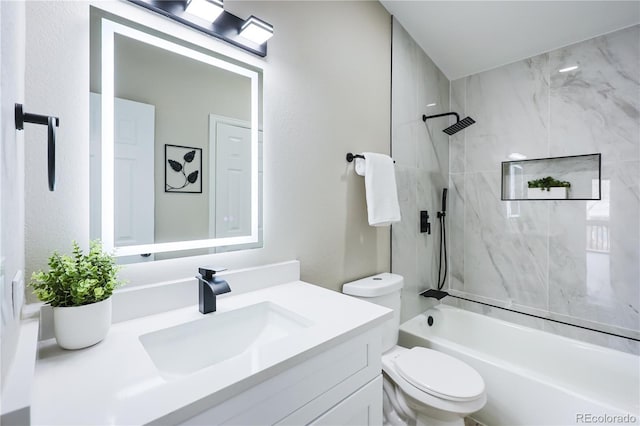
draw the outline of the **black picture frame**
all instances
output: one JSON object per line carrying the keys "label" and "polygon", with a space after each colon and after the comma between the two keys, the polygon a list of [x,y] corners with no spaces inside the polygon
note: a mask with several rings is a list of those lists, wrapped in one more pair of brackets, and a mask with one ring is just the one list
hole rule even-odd
{"label": "black picture frame", "polygon": [[165,173],[165,192],[170,193],[202,193],[202,148],[191,147],[169,144],[165,144],[165,153],[164,157]]}

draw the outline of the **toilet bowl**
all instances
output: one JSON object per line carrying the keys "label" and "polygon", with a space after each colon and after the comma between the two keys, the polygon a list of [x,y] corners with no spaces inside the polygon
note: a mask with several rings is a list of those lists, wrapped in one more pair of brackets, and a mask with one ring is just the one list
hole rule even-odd
{"label": "toilet bowl", "polygon": [[486,403],[485,385],[483,379],[472,367],[449,355],[431,349],[416,347],[409,349],[397,346],[399,327],[400,294],[404,279],[397,274],[383,273],[343,285],[343,293],[394,309],[394,317],[384,325],[382,362],[384,378],[383,412],[386,426],[403,426],[407,425],[430,426],[464,425],[464,417],[481,409]]}
{"label": "toilet bowl", "polygon": [[[386,396],[405,400],[398,405],[406,404],[411,410],[405,410],[397,415],[404,420],[404,424],[410,423],[410,420],[415,420],[417,425],[462,425],[464,417],[481,409],[486,404],[486,396],[484,382],[480,375],[472,368],[458,359],[437,351],[420,347],[409,349],[396,346],[383,354],[382,362],[385,378],[394,386],[395,394]],[[389,394],[389,385],[385,389]]]}

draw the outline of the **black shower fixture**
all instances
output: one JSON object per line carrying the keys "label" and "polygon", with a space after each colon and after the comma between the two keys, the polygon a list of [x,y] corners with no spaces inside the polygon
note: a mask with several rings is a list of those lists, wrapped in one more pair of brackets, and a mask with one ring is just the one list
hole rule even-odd
{"label": "black shower fixture", "polygon": [[[439,256],[438,279],[437,289],[442,290],[446,281],[447,275],[448,263],[446,239],[446,223],[445,219],[446,213],[447,188],[443,188],[442,193],[442,210],[436,213],[440,224],[440,241]],[[443,262],[444,264],[444,270],[443,267]]]}
{"label": "black shower fixture", "polygon": [[424,297],[430,298],[434,298],[438,300],[440,300],[445,297],[449,296],[448,292],[440,290],[434,289],[428,289],[428,290],[421,292],[420,295]]}
{"label": "black shower fixture", "polygon": [[422,118],[425,123],[427,119],[437,118],[445,116],[454,115],[456,118],[456,123],[442,130],[450,136],[466,128],[475,123],[475,121],[470,117],[466,117],[460,121],[460,115],[454,112],[448,112],[450,113],[445,113],[427,116],[423,114]]}

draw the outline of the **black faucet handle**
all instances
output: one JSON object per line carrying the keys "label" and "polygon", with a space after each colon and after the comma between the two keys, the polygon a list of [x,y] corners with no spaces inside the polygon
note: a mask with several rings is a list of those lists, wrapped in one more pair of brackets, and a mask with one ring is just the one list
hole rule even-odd
{"label": "black faucet handle", "polygon": [[215,274],[227,270],[227,268],[215,267],[199,267],[198,270],[200,274],[203,278],[207,280],[211,280]]}

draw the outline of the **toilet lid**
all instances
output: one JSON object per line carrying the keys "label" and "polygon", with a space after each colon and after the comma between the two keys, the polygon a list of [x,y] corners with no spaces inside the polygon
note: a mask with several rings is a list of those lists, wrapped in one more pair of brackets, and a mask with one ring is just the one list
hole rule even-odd
{"label": "toilet lid", "polygon": [[485,389],[484,380],[473,368],[461,361],[446,354],[422,347],[414,347],[398,356],[395,360],[396,369],[401,376],[412,385],[425,392],[444,399],[459,401],[473,400],[481,396]]}

